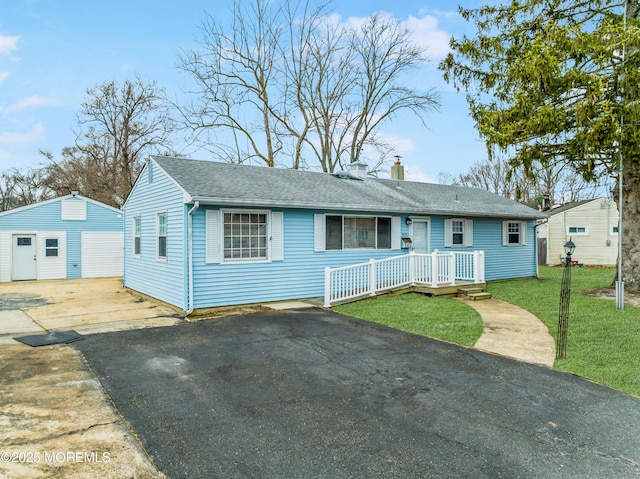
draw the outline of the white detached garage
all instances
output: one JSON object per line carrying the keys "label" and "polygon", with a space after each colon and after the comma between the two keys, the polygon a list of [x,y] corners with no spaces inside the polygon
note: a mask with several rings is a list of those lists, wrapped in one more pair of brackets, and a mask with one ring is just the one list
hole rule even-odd
{"label": "white detached garage", "polygon": [[0,282],[29,280],[123,276],[123,223],[121,210],[73,193],[72,194],[11,210],[0,212]]}

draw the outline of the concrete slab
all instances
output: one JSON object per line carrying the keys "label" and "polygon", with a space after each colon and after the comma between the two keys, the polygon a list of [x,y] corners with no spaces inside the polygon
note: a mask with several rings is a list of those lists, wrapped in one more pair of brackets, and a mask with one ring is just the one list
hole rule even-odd
{"label": "concrete slab", "polygon": [[516,359],[522,361],[552,367],[555,360],[555,341],[545,324],[533,314],[512,304],[494,298],[480,301],[461,300],[474,309],[482,316],[484,326],[482,335],[474,346],[475,349]]}
{"label": "concrete slab", "polygon": [[282,301],[284,302],[265,303],[261,305],[274,310],[285,310],[307,308],[311,308],[316,306],[308,302],[300,301]]}
{"label": "concrete slab", "polygon": [[25,334],[41,333],[46,331],[37,324],[25,312],[18,310],[0,310],[0,336],[9,335],[13,336]]}

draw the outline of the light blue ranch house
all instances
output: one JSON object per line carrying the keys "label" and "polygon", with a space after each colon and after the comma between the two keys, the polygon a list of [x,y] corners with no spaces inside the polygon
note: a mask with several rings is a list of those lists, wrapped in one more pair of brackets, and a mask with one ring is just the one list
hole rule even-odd
{"label": "light blue ranch house", "polygon": [[73,192],[68,195],[5,211],[0,213],[0,282],[14,281],[108,277],[118,277],[123,275],[123,211]]}
{"label": "light blue ranch house", "polygon": [[123,207],[125,239],[124,286],[175,306],[190,314],[193,310],[222,306],[322,297],[326,306],[356,297],[372,295],[384,290],[421,285],[430,288],[453,284],[536,276],[537,270],[535,223],[546,214],[481,189],[405,181],[401,164],[393,165],[391,179],[378,179],[367,175],[365,163],[353,163],[348,172],[333,174],[154,156],[148,159]]}

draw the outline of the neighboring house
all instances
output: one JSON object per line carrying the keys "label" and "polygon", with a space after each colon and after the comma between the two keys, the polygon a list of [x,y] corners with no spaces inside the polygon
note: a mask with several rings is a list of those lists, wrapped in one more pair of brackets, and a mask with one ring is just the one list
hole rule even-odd
{"label": "neighboring house", "polygon": [[31,280],[123,276],[123,214],[120,210],[79,195],[75,192],[69,195],[6,211],[0,213],[0,282]]}
{"label": "neighboring house", "polygon": [[617,263],[618,247],[618,213],[616,203],[612,200],[601,198],[597,199],[568,203],[548,211],[549,219],[540,224],[538,234],[541,252],[546,252],[546,264],[552,265],[561,264],[565,256],[563,245],[571,238],[576,245],[573,260],[586,265],[596,265],[613,266]]}
{"label": "neighboring house", "polygon": [[123,207],[125,234],[124,285],[178,307],[189,313],[191,309],[323,296],[325,267],[336,267],[407,254],[409,245],[417,253],[428,253],[436,249],[450,251],[484,250],[487,280],[537,275],[535,230],[536,220],[547,215],[481,189],[366,177],[366,166],[357,163],[352,173],[332,174],[152,156],[146,163]]}

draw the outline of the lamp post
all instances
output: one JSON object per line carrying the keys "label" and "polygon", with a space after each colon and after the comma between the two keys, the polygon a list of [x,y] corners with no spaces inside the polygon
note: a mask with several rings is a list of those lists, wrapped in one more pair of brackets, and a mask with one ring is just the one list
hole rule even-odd
{"label": "lamp post", "polygon": [[566,356],[566,339],[568,326],[570,297],[571,273],[571,258],[576,246],[571,239],[564,245],[565,253],[565,263],[561,287],[558,326],[558,333],[556,341],[556,359],[564,359]]}

